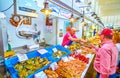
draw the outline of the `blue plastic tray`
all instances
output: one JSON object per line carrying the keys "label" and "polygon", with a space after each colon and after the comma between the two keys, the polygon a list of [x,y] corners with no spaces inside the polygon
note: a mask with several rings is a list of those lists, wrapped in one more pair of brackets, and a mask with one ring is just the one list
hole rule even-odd
{"label": "blue plastic tray", "polygon": [[[34,78],[34,75],[37,74],[37,73],[42,71],[46,69],[50,66],[50,64],[54,62],[59,62],[57,61],[61,60],[62,57],[67,56],[70,54],[70,51],[62,46],[60,45],[55,45],[57,46],[53,46],[45,49],[48,51],[48,52],[44,54],[40,54],[37,50],[27,53],[27,55],[28,59],[38,57],[36,56],[40,56],[42,58],[46,57],[50,62],[51,60],[51,63],[47,65],[42,68],[41,68],[32,74],[31,73],[28,77],[27,75],[27,78]],[[9,71],[12,77],[13,78],[19,78],[18,73],[18,72],[14,67],[14,65],[18,63],[19,61],[17,56],[16,56],[14,57],[13,57],[9,59],[5,60],[5,63],[6,67]],[[62,56],[61,57],[56,59],[52,56],[53,50],[51,49],[56,48],[59,50],[66,52],[66,54]]]}
{"label": "blue plastic tray", "polygon": [[57,46],[53,46],[49,48],[48,48],[50,52],[54,52],[52,50],[53,48],[57,48],[59,50],[66,52],[68,54],[70,54],[70,51],[64,47],[60,45],[55,45]]}
{"label": "blue plastic tray", "polygon": [[[59,62],[57,61],[61,60],[62,57],[67,56],[70,54],[70,51],[62,46],[60,45],[55,45],[57,46],[53,46],[49,48],[49,52],[51,52],[51,56],[54,58],[54,62]],[[53,50],[51,49],[56,48],[58,50],[60,50],[66,52],[66,54],[65,54],[59,58],[55,58],[52,56]]]}
{"label": "blue plastic tray", "polygon": [[44,54],[41,54],[37,51],[40,55],[41,57],[42,58],[51,56],[51,50],[48,49],[50,48],[46,48],[44,49],[48,51],[48,52]]}
{"label": "blue plastic tray", "polygon": [[[18,63],[19,61],[17,56],[16,56],[14,57],[13,57],[9,59],[5,60],[5,63],[6,67],[10,73],[12,77],[13,78],[19,78],[18,73],[18,72],[14,67],[14,65]],[[36,52],[38,51],[35,51],[27,53],[27,55],[28,59],[37,57],[38,56],[42,57],[41,56],[40,53]],[[27,75],[27,78],[34,78],[34,73],[35,74],[39,72],[44,70],[49,67],[50,64],[47,65],[33,73],[32,75],[31,73],[28,77]],[[51,61],[52,64],[53,58],[52,57],[45,57],[50,61]]]}

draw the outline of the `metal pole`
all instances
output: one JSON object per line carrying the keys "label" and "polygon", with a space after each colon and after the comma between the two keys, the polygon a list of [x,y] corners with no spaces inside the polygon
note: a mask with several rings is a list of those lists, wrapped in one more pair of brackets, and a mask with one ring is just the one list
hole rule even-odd
{"label": "metal pole", "polygon": [[6,21],[5,17],[2,17],[4,15],[5,16],[4,13],[0,13],[1,16],[0,21],[0,74],[5,75],[6,69],[5,71],[4,58],[4,53],[7,49],[8,45],[8,38],[7,34]]}
{"label": "metal pole", "polygon": [[56,19],[56,46],[58,43],[58,18],[54,18]]}

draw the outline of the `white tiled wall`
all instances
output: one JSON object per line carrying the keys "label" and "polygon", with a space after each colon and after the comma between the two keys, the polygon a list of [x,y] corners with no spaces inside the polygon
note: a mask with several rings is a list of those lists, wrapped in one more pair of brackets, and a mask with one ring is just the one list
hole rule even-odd
{"label": "white tiled wall", "polygon": [[[9,39],[11,42],[12,49],[13,48],[21,46],[28,44],[30,44],[34,43],[33,39],[21,39],[17,37],[15,33],[16,27],[12,26],[10,22],[9,21],[12,15],[13,13],[14,15],[14,7],[13,5],[10,9],[4,12],[6,16],[7,20],[6,27],[7,25],[7,30],[9,38]],[[38,10],[38,14],[39,13],[37,18],[32,18],[32,24],[30,26],[34,25],[36,23],[38,27],[37,26],[38,30],[42,31],[41,32],[41,37],[40,35],[41,39],[44,38],[44,32],[45,22],[45,18],[43,14],[41,13],[40,12],[39,6],[38,8],[35,8]],[[7,9],[9,6],[13,4],[13,0],[0,0],[0,11]]]}

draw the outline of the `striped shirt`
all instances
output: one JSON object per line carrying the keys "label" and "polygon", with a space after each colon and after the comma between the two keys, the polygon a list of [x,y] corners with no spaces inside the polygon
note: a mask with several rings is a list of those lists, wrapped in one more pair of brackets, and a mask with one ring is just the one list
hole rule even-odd
{"label": "striped shirt", "polygon": [[100,78],[108,78],[110,74],[111,75],[114,74],[116,71],[117,62],[118,58],[118,50],[116,46],[112,41],[113,40],[108,40],[110,41],[106,41],[105,44],[104,42],[101,48],[96,48],[97,51],[96,56],[94,62],[94,68],[99,74],[100,72]]}

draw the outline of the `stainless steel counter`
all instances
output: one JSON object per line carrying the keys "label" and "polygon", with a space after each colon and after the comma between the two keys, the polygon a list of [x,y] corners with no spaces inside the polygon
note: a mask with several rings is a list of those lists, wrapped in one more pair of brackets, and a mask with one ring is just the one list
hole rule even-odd
{"label": "stainless steel counter", "polygon": [[29,47],[31,46],[25,45],[20,47],[12,48],[15,52],[15,54],[21,53],[25,54],[23,53],[27,53],[35,50],[46,48],[47,48],[51,46],[54,46],[52,45],[46,44],[42,45],[44,44],[40,44],[36,47],[32,48]]}

